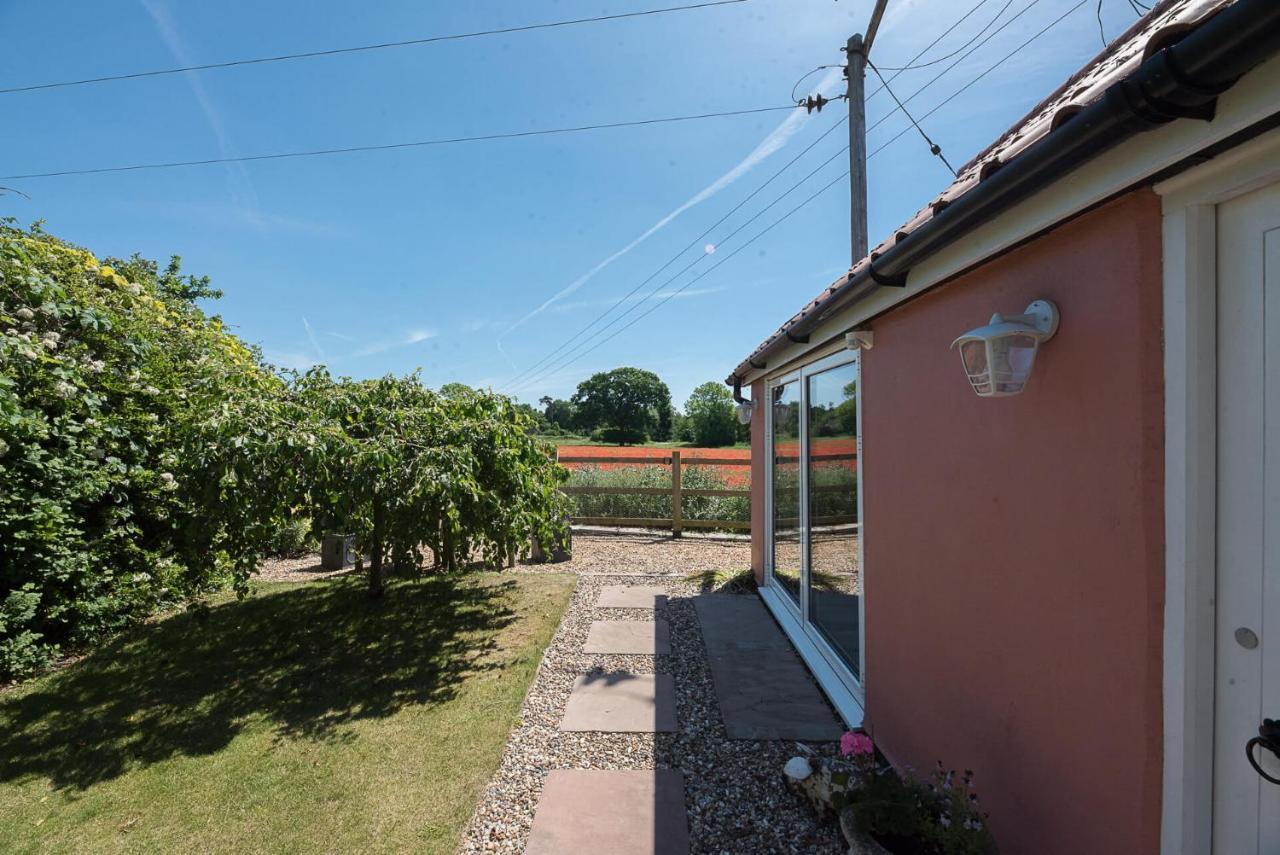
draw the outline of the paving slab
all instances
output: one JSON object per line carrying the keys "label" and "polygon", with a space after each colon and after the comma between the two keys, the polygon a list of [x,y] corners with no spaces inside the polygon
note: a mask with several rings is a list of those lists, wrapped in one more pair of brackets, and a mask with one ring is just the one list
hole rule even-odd
{"label": "paving slab", "polygon": [[721,716],[729,739],[836,741],[844,730],[791,644],[758,598],[750,595],[703,595],[692,598],[702,630]]}
{"label": "paving slab", "polygon": [[552,770],[547,776],[525,850],[525,855],[569,855],[574,852],[595,855],[686,855],[690,849],[682,773],[669,769],[650,770]]}
{"label": "paving slab", "polygon": [[596,605],[601,608],[618,608],[655,609],[666,606],[667,596],[664,589],[656,586],[619,586],[603,586]]}
{"label": "paving slab", "polygon": [[754,595],[704,594],[692,598],[702,630],[705,648],[710,656],[739,652],[772,651],[792,651],[792,645],[778,627],[762,601]]}
{"label": "paving slab", "polygon": [[575,681],[560,727],[564,731],[633,732],[673,732],[677,730],[674,681],[669,674],[634,674],[626,672],[584,674]]}
{"label": "paving slab", "polygon": [[650,621],[596,621],[592,623],[583,650],[589,654],[641,654],[662,655],[671,654],[669,625],[666,620],[660,618]]}

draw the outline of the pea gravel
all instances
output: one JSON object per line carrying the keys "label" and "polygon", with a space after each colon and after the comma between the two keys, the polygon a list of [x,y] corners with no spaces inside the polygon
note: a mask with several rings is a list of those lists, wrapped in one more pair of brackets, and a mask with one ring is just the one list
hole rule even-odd
{"label": "pea gravel", "polygon": [[[539,668],[496,773],[483,794],[460,841],[459,853],[522,853],[547,771],[555,769],[632,769],[673,768],[683,772],[692,853],[844,853],[837,826],[818,819],[811,809],[785,787],[781,770],[787,759],[800,753],[832,757],[836,744],[728,740],[721,721],[699,625],[690,597],[699,592],[684,576],[692,572],[749,566],[749,544],[638,535],[603,537],[575,535],[573,561],[554,566],[558,571],[578,573],[579,583],[565,616]],[[679,732],[669,734],[562,733],[558,728],[575,678],[592,670],[672,674],[675,684]],[[657,613],[670,623],[672,650],[671,656],[586,654],[581,651],[593,619],[651,620]],[[619,584],[648,584],[667,588],[669,604],[657,611],[594,608],[602,586]]]}
{"label": "pea gravel", "polygon": [[300,556],[287,558],[271,558],[261,562],[255,575],[256,580],[273,581],[310,582],[345,575],[354,572],[353,568],[336,571],[321,570],[319,554],[308,554]]}

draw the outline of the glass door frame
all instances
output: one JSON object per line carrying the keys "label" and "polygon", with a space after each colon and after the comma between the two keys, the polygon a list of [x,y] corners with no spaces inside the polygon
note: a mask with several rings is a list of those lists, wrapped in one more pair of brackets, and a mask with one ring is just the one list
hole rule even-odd
{"label": "glass door frame", "polygon": [[[864,553],[862,442],[862,379],[859,350],[843,350],[766,381],[764,415],[765,420],[764,443],[768,460],[765,469],[765,514],[764,572],[765,588],[772,588],[765,600],[772,605],[777,603],[789,613],[796,626],[859,705],[863,705],[866,668],[865,620],[866,584]],[[844,661],[809,618],[811,555],[809,473],[809,377],[849,364],[857,366],[856,397],[856,458],[857,556],[859,579],[859,628],[858,677],[854,676]],[[799,455],[800,525],[800,595],[798,604],[784,591],[774,575],[774,455],[773,390],[792,381],[799,381],[800,398]]]}

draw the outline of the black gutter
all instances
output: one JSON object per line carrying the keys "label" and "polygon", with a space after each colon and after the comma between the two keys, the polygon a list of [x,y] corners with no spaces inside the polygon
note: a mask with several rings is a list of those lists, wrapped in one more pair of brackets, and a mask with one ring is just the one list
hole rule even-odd
{"label": "black gutter", "polygon": [[1097,99],[983,180],[882,253],[863,264],[811,306],[793,318],[744,360],[726,382],[737,386],[749,371],[765,367],[769,357],[795,340],[807,336],[837,302],[852,303],[879,287],[904,285],[912,267],[1005,210],[1049,186],[1089,160],[1136,135],[1179,118],[1213,119],[1217,98],[1247,72],[1280,50],[1280,0],[1239,0],[1210,17],[1175,44],[1159,50],[1125,78],[1114,83]]}

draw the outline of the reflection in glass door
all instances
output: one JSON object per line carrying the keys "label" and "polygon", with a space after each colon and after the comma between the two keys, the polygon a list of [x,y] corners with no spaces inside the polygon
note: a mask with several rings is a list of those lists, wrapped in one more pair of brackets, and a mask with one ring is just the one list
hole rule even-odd
{"label": "reflection in glass door", "polygon": [[785,594],[778,605],[800,622],[798,628],[812,641],[815,650],[854,686],[861,681],[863,607],[862,592],[859,486],[859,363],[856,353],[843,352],[807,366],[768,387],[767,437],[770,466],[767,490],[769,513],[767,589]]}
{"label": "reflection in glass door", "polygon": [[772,410],[772,442],[771,455],[773,498],[772,519],[772,569],[774,578],[793,601],[799,604],[802,557],[801,548],[800,433],[800,383],[798,379],[773,388],[771,396]]}
{"label": "reflection in glass door", "polygon": [[857,400],[858,364],[848,363],[807,377],[807,457],[809,566],[807,575],[808,595],[808,622],[824,637],[855,677],[859,677],[860,623],[860,575],[859,571],[857,485]]}

